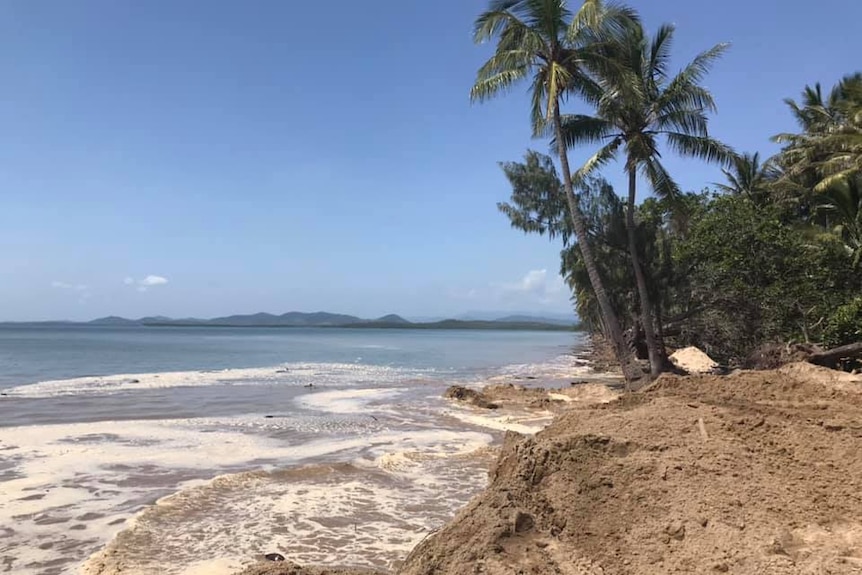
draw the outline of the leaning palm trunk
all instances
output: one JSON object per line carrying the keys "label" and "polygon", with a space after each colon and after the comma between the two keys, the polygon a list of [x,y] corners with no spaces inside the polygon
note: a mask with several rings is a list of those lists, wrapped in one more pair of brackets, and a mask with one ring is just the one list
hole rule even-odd
{"label": "leaning palm trunk", "polygon": [[636,172],[633,166],[629,171],[629,191],[626,212],[626,225],[629,251],[636,281],[641,311],[641,320],[644,330],[650,366],[650,374],[653,379],[662,373],[664,363],[664,355],[663,344],[660,346],[655,333],[655,314],[651,303],[647,286],[637,249],[636,230],[634,215],[636,195]]}
{"label": "leaning palm trunk", "polygon": [[629,248],[638,291],[643,326],[649,354],[651,375],[658,375],[664,366],[663,347],[655,334],[655,321],[644,274],[638,254],[634,217],[637,170],[642,169],[654,192],[660,197],[671,198],[680,193],[679,187],[661,163],[658,143],[663,138],[673,150],[683,156],[699,158],[711,162],[725,162],[734,155],[729,147],[708,135],[706,111],[715,111],[715,105],[711,94],[698,82],[727,46],[720,44],[700,54],[672,78],[665,73],[670,63],[670,45],[674,28],[667,25],[661,27],[651,40],[638,21],[625,29],[625,33],[614,40],[612,54],[613,65],[600,67],[594,71],[598,88],[604,94],[595,100],[596,112],[594,116],[579,114],[568,116],[561,128],[569,147],[587,143],[599,143],[602,147],[580,168],[579,175],[588,175],[608,164],[624,149],[626,156],[626,171],[630,181],[626,221]]}
{"label": "leaning palm trunk", "polygon": [[625,338],[615,311],[605,290],[588,238],[586,224],[581,213],[578,202],[575,196],[566,147],[563,137],[561,119],[557,102],[553,102],[553,119],[557,145],[563,178],[564,190],[572,222],[587,273],[601,311],[602,318],[613,345],[617,359],[625,377],[628,389],[634,390],[639,389],[643,374],[639,366],[635,363]]}

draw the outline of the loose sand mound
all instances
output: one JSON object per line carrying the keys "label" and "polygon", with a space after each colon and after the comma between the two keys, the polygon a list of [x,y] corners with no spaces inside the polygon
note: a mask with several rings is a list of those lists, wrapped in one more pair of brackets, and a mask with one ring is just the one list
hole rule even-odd
{"label": "loose sand mound", "polygon": [[673,365],[682,370],[690,374],[704,374],[709,373],[718,367],[718,364],[705,353],[696,347],[688,347],[676,351],[668,358]]}
{"label": "loose sand mound", "polygon": [[862,574],[862,385],[827,370],[796,365],[774,372],[743,372],[734,376],[663,377],[644,392],[606,405],[570,409],[534,438],[508,434],[488,489],[468,505],[449,525],[417,547],[399,572],[404,575],[460,574],[515,575],[638,574],[645,573],[828,574]]}

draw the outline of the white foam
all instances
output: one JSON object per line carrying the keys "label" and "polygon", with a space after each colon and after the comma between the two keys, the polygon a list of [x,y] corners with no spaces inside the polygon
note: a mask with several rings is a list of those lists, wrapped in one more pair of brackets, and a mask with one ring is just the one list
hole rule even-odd
{"label": "white foam", "polygon": [[[278,551],[291,559],[310,563],[363,565],[387,569],[429,531],[443,523],[485,480],[481,466],[468,461],[470,454],[484,451],[494,438],[486,430],[534,433],[544,426],[543,414],[481,413],[452,409],[441,419],[439,395],[429,402],[413,396],[408,407],[397,403],[407,388],[386,386],[425,376],[426,371],[353,364],[298,363],[268,368],[116,375],[41,382],[5,390],[11,396],[38,398],[77,394],[101,394],[158,388],[218,385],[333,385],[350,389],[310,390],[294,400],[305,409],[338,415],[293,415],[268,419],[258,416],[106,422],[0,428],[0,454],[14,466],[4,469],[0,505],[0,555],[14,556],[13,572],[34,574],[53,561],[66,561],[65,569],[116,538],[112,548],[146,549],[144,573],[227,573],[259,553]],[[321,461],[353,462],[353,472],[337,471],[330,477],[299,478],[278,473],[247,472]],[[511,378],[519,372],[511,366]]]}
{"label": "white foam", "polygon": [[[389,569],[432,530],[437,528],[485,484],[489,456],[472,450],[472,441],[459,442],[458,455],[445,456],[414,444],[411,470],[400,468],[395,475],[348,466],[319,466],[272,473],[244,473],[224,476],[162,500],[142,513],[131,529],[124,531],[108,549],[93,556],[82,569],[85,574],[99,572],[95,569],[105,561],[112,565],[133,557],[136,574],[189,573],[189,569],[208,568],[213,575],[228,575],[236,565],[246,563],[264,553],[277,552],[296,562],[326,565],[346,564]],[[212,559],[204,565],[191,563],[203,555]],[[475,452],[475,458],[462,457]]]}
{"label": "white foam", "polygon": [[10,397],[40,398],[64,395],[99,394],[151,389],[219,385],[270,385],[277,384],[294,385],[323,384],[356,385],[397,381],[411,375],[425,373],[418,370],[406,370],[384,366],[340,363],[292,363],[281,366],[210,371],[188,371],[120,374],[105,376],[92,376],[68,379],[46,381],[9,388],[3,391]]}
{"label": "white foam", "polygon": [[[261,461],[277,462],[280,467],[343,452],[353,452],[353,456],[338,456],[350,460],[359,457],[374,461],[389,451],[413,452],[426,451],[452,455],[481,448],[492,440],[488,434],[435,429],[391,430],[382,425],[366,424],[325,434],[319,439],[290,444],[290,433],[285,441],[267,436],[263,427],[251,427],[252,421],[260,422],[262,418],[209,418],[169,421],[106,422],[0,428],[0,450],[16,464],[12,471],[18,475],[2,483],[4,496],[0,501],[0,525],[9,526],[15,531],[3,540],[4,548],[14,549],[16,567],[84,556],[105,544],[147,504],[178,489],[194,487],[215,474],[258,467]],[[277,421],[265,420],[261,425],[280,425]],[[52,549],[39,548],[50,542]]]}
{"label": "white foam", "polygon": [[564,354],[545,362],[540,363],[512,364],[499,368],[494,376],[488,379],[492,382],[509,382],[513,380],[522,380],[526,378],[538,380],[559,380],[582,376],[590,373],[591,369],[585,361],[568,354]]}
{"label": "white foam", "polygon": [[347,389],[312,393],[296,399],[297,403],[303,407],[332,413],[347,414],[365,413],[369,404],[392,398],[400,394],[403,390],[391,389]]}
{"label": "white foam", "polygon": [[553,420],[553,414],[546,411],[535,413],[501,411],[495,411],[493,415],[457,408],[446,412],[446,414],[468,424],[498,431],[511,431],[527,435],[535,434],[545,428]]}

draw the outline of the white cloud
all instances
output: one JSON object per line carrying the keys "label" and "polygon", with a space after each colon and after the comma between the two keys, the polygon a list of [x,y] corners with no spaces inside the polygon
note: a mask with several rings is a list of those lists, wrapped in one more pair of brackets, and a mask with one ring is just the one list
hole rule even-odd
{"label": "white cloud", "polygon": [[79,303],[84,304],[91,295],[88,286],[83,284],[76,284],[60,281],[54,281],[50,284],[52,288],[59,289],[71,292],[77,295]]}
{"label": "white cloud", "polygon": [[541,311],[558,311],[566,314],[571,308],[570,293],[563,280],[558,274],[549,273],[547,269],[536,269],[528,271],[517,280],[505,282],[492,282],[484,286],[476,288],[463,287],[458,289],[450,289],[448,294],[451,299],[471,302],[470,305],[480,310],[491,309],[495,311],[514,310],[518,312]]}
{"label": "white cloud", "polygon": [[86,292],[88,288],[83,284],[73,284],[65,282],[59,281],[53,281],[50,285],[54,288],[67,290],[79,292]]}
{"label": "white cloud", "polygon": [[546,269],[529,271],[516,282],[499,284],[498,288],[503,298],[509,300],[519,300],[525,303],[537,303],[545,305],[555,303],[565,303],[568,299],[562,278],[556,274],[550,275]]}
{"label": "white cloud", "polygon": [[168,283],[167,279],[161,276],[153,275],[149,275],[139,282],[142,286],[150,286],[163,285]]}
{"label": "white cloud", "polygon": [[156,275],[149,275],[138,281],[131,277],[126,277],[123,282],[125,285],[132,286],[136,286],[136,290],[140,292],[146,292],[151,287],[168,284],[168,279],[162,276]]}
{"label": "white cloud", "polygon": [[526,273],[524,277],[516,283],[503,285],[504,291],[527,293],[537,293],[544,292],[547,282],[547,269],[533,270]]}

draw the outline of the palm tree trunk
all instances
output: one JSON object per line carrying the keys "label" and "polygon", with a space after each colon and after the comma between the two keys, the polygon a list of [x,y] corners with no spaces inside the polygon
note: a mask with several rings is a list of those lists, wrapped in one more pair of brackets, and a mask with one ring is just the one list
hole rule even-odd
{"label": "palm tree trunk", "polygon": [[664,364],[664,353],[659,348],[655,332],[654,312],[650,300],[646,280],[639,258],[637,248],[636,229],[634,215],[636,195],[636,172],[634,167],[630,167],[628,171],[629,179],[629,191],[626,212],[626,225],[630,255],[635,276],[640,303],[641,316],[649,358],[651,378],[655,378],[662,372]]}
{"label": "palm tree trunk", "polygon": [[601,314],[610,336],[618,360],[626,380],[628,389],[638,389],[638,383],[643,377],[643,373],[634,361],[627,345],[618,319],[603,285],[588,238],[586,225],[575,195],[563,134],[558,102],[554,102],[553,118],[558,150],[563,176],[564,190],[577,240],[595,296],[601,310]]}

